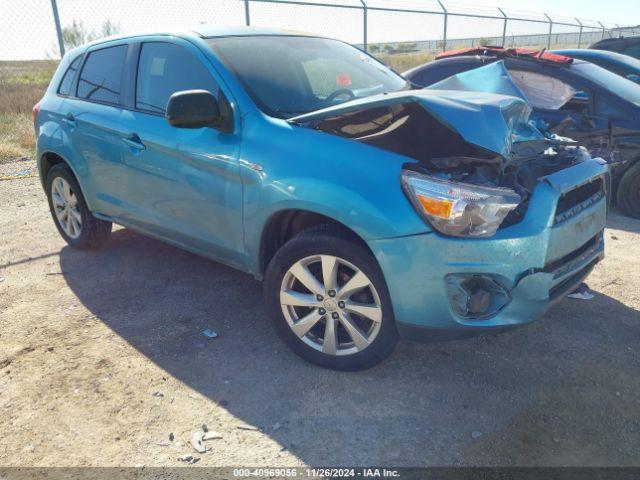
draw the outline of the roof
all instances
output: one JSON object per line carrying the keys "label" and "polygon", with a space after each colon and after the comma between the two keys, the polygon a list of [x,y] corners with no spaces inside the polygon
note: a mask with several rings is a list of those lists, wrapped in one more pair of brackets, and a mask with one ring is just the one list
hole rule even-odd
{"label": "roof", "polygon": [[287,36],[295,35],[298,36],[319,36],[296,31],[283,29],[245,26],[217,26],[204,24],[190,29],[185,29],[129,32],[106,37],[92,41],[70,50],[70,52],[84,50],[89,47],[102,44],[116,40],[124,40],[148,36],[165,36],[169,35],[184,36],[198,36],[202,38],[210,38],[230,36],[280,35]]}
{"label": "roof", "polygon": [[607,50],[589,49],[568,49],[566,50],[554,50],[553,53],[583,59],[603,59],[624,62],[631,60],[637,60],[622,53]]}
{"label": "roof", "polygon": [[293,35],[298,36],[319,36],[317,35],[313,35],[303,32],[277,28],[268,28],[249,26],[220,26],[204,24],[190,30],[194,32],[200,36],[206,38],[210,38],[232,36],[246,36],[269,35],[276,35],[289,36]]}
{"label": "roof", "polygon": [[556,64],[568,65],[574,61],[569,57],[552,53],[544,49],[540,50],[521,48],[506,48],[494,46],[487,46],[483,47],[479,47],[465,48],[443,52],[435,57],[438,59],[462,56],[472,56],[476,55],[483,56],[492,56],[498,58],[521,58],[531,60],[535,60],[544,61]]}
{"label": "roof", "polygon": [[628,37],[620,36],[618,37],[614,37],[602,39],[597,41],[592,44],[594,45],[598,45],[611,43],[636,41],[640,41],[640,36],[636,36]]}
{"label": "roof", "polygon": [[640,60],[636,58],[617,52],[607,50],[589,49],[578,49],[574,50],[555,50],[554,53],[557,53],[575,58],[593,62],[596,63],[599,59],[603,64],[616,65],[640,72]]}

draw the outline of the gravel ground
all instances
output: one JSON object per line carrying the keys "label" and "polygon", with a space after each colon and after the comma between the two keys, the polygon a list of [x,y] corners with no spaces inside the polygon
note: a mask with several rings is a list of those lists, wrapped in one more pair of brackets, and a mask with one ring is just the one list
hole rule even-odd
{"label": "gravel ground", "polygon": [[[323,370],[307,364],[288,351],[275,336],[262,307],[261,285],[249,276],[126,230],[117,228],[106,248],[92,252],[75,251],[65,245],[53,224],[37,177],[0,180],[0,466],[179,466],[178,456],[193,453],[205,466],[391,465],[396,466],[449,465],[640,465],[640,357],[637,352],[640,339],[640,222],[612,212],[606,234],[607,256],[587,280],[596,297],[589,301],[564,299],[536,324],[497,336],[423,344],[401,343],[388,362],[365,372],[343,373]],[[205,443],[211,451],[198,455],[185,443],[203,423],[223,436]],[[0,166],[0,177],[29,168],[26,164]],[[208,339],[200,333],[207,327],[219,332],[219,338]]]}

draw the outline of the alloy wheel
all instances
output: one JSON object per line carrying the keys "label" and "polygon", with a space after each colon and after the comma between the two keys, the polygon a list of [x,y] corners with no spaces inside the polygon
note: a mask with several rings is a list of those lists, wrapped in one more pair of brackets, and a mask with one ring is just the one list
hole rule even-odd
{"label": "alloy wheel", "polygon": [[314,255],[300,260],[293,264],[284,275],[280,291],[280,302],[283,314],[289,326],[296,336],[309,346],[327,355],[348,355],[360,352],[368,347],[374,341],[380,330],[382,320],[382,310],[380,298],[372,282],[363,271],[351,263],[339,257],[328,255]]}
{"label": "alloy wheel", "polygon": [[66,180],[61,177],[55,177],[52,183],[51,196],[53,206],[55,214],[61,228],[70,238],[75,239],[79,237],[82,231],[82,219],[81,214],[78,208],[78,201],[77,197]]}

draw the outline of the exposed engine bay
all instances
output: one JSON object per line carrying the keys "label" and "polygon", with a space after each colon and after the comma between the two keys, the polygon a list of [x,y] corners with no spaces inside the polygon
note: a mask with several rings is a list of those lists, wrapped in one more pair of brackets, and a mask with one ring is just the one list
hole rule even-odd
{"label": "exposed engine bay", "polygon": [[520,195],[522,200],[518,207],[505,221],[505,225],[516,223],[526,212],[529,198],[540,178],[591,158],[588,152],[573,141],[550,133],[545,136],[538,131],[532,139],[508,140],[510,148],[507,157],[467,141],[458,133],[444,124],[417,102],[408,102],[361,109],[308,122],[304,126],[357,141],[414,159],[404,165],[405,169],[447,180],[485,186],[510,188]]}

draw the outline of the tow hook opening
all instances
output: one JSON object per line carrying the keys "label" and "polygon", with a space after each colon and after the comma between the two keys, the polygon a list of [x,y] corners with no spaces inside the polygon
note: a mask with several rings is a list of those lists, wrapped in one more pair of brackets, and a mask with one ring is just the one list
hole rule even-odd
{"label": "tow hook opening", "polygon": [[494,279],[486,275],[478,274],[450,274],[445,277],[448,299],[454,313],[461,318],[469,320],[482,320],[493,316],[500,312],[511,300],[509,291]]}

